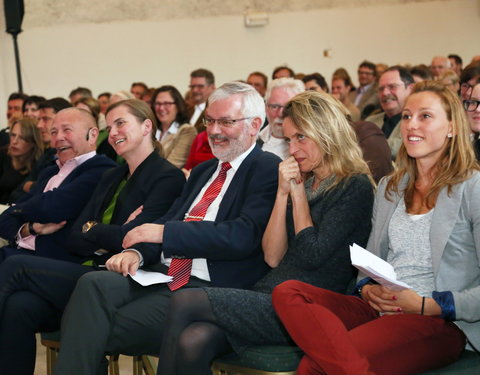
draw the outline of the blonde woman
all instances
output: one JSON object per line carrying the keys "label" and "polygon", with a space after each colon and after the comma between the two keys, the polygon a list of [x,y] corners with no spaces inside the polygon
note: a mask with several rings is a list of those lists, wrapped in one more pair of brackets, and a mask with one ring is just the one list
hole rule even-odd
{"label": "blonde woman", "polygon": [[342,111],[341,104],[328,94],[310,91],[295,96],[284,108],[284,134],[288,141],[290,156],[279,165],[279,182],[275,204],[262,241],[266,262],[273,268],[268,274],[254,285],[252,290],[218,288],[188,289],[176,292],[172,298],[161,348],[158,374],[211,374],[210,365],[214,358],[230,350],[241,351],[245,346],[257,344],[286,344],[291,340],[276,317],[271,302],[271,293],[274,287],[285,280],[297,279],[343,293],[354,276],[350,263],[348,245],[354,242],[365,244],[371,227],[370,220],[373,201],[373,188],[368,168],[363,159],[353,131]]}
{"label": "blonde woman", "polygon": [[393,290],[375,283],[369,278],[362,278],[357,285],[357,296],[346,296],[299,282],[286,282],[276,288],[273,294],[273,303],[276,311],[291,336],[305,353],[297,371],[299,375],[308,374],[397,375],[416,374],[449,364],[459,357],[465,346],[466,336],[471,348],[480,348],[480,311],[477,304],[480,299],[480,270],[478,266],[480,254],[480,174],[469,136],[470,130],[461,104],[456,94],[439,82],[425,81],[416,84],[403,109],[401,127],[403,144],[397,158],[397,169],[392,176],[381,180],[376,196],[372,229],[367,250],[388,261],[394,268],[398,279],[410,285],[409,289]]}

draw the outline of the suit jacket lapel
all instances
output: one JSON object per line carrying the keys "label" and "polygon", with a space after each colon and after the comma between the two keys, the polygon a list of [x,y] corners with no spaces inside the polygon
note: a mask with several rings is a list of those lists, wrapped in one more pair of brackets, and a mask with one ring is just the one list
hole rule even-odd
{"label": "suit jacket lapel", "polygon": [[239,190],[244,188],[246,184],[247,176],[249,172],[251,165],[258,155],[262,152],[257,145],[250,153],[244,160],[235,174],[220,204],[219,210],[216,217],[216,221],[222,221],[228,217],[228,213],[230,209],[236,200],[236,196],[239,194]]}
{"label": "suit jacket lapel", "polygon": [[435,205],[430,231],[430,239],[432,255],[432,261],[434,274],[437,274],[442,256],[448,240],[454,227],[458,217],[462,199],[464,184],[458,184],[453,187],[452,192],[449,197],[447,188],[442,189],[438,197],[436,207]]}

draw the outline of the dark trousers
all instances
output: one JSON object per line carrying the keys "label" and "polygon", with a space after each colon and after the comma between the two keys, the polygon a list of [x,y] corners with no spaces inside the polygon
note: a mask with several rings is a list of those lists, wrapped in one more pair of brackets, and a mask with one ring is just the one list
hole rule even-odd
{"label": "dark trousers", "polygon": [[446,365],[458,359],[465,346],[465,335],[456,325],[440,318],[414,314],[386,315],[379,317],[376,311],[360,298],[342,295],[297,281],[288,281],[275,288],[273,295],[274,308],[291,336],[305,354],[297,371],[299,375],[327,374],[386,375],[415,374]]}
{"label": "dark trousers", "polygon": [[[105,353],[116,354],[120,353],[132,355],[149,354],[158,354],[160,350],[166,314],[169,306],[170,298],[175,292],[171,292],[165,284],[160,284],[144,287],[138,284],[129,277],[124,277],[120,274],[112,272],[95,272],[84,275],[80,278],[65,311],[62,321],[61,349],[54,371],[55,375],[92,375],[100,373]],[[187,287],[209,286],[209,283],[192,277]],[[161,267],[160,271],[167,273],[167,267]]]}
{"label": "dark trousers", "polygon": [[1,247],[0,250],[0,264],[7,258],[11,256],[18,255],[22,255],[35,256],[36,252],[34,251],[21,248],[18,248],[13,246],[7,245],[8,246]]}
{"label": "dark trousers", "polygon": [[34,371],[36,351],[35,332],[52,331],[59,329],[61,316],[78,279],[83,274],[94,270],[93,268],[72,263],[28,255],[14,255],[6,259],[0,266],[0,375],[31,375]]}

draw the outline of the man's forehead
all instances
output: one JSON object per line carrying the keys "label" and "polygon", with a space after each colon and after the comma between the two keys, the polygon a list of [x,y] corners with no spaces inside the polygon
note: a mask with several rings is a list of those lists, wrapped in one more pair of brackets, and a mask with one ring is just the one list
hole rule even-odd
{"label": "man's forehead", "polygon": [[56,115],[52,126],[56,128],[64,128],[68,127],[75,128],[85,128],[88,126],[85,118],[78,113],[73,112],[69,112],[63,113],[61,112]]}
{"label": "man's forehead", "polygon": [[202,84],[206,84],[206,78],[204,77],[191,77],[190,81],[192,82],[190,83]]}
{"label": "man's forehead", "polygon": [[233,95],[227,98],[217,100],[207,106],[206,110],[206,114],[209,115],[214,113],[216,117],[228,117],[241,111],[242,105],[243,104],[241,95]]}
{"label": "man's forehead", "polygon": [[379,81],[380,85],[392,83],[402,83],[401,78],[400,80],[400,75],[398,71],[389,71],[387,72],[386,72],[381,76]]}

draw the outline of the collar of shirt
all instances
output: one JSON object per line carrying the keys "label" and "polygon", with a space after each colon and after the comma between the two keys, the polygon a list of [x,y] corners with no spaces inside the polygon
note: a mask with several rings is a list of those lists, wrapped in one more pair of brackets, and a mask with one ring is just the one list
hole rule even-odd
{"label": "collar of shirt", "polygon": [[195,105],[195,110],[197,111],[201,111],[205,110],[206,106],[206,102],[202,103],[201,103],[197,105]]}
{"label": "collar of shirt", "polygon": [[65,167],[68,166],[72,165],[76,167],[82,164],[86,161],[95,156],[96,155],[96,151],[91,151],[91,152],[77,156],[77,157],[67,160],[63,166],[58,159],[56,160],[57,166],[58,166],[60,170]]}

